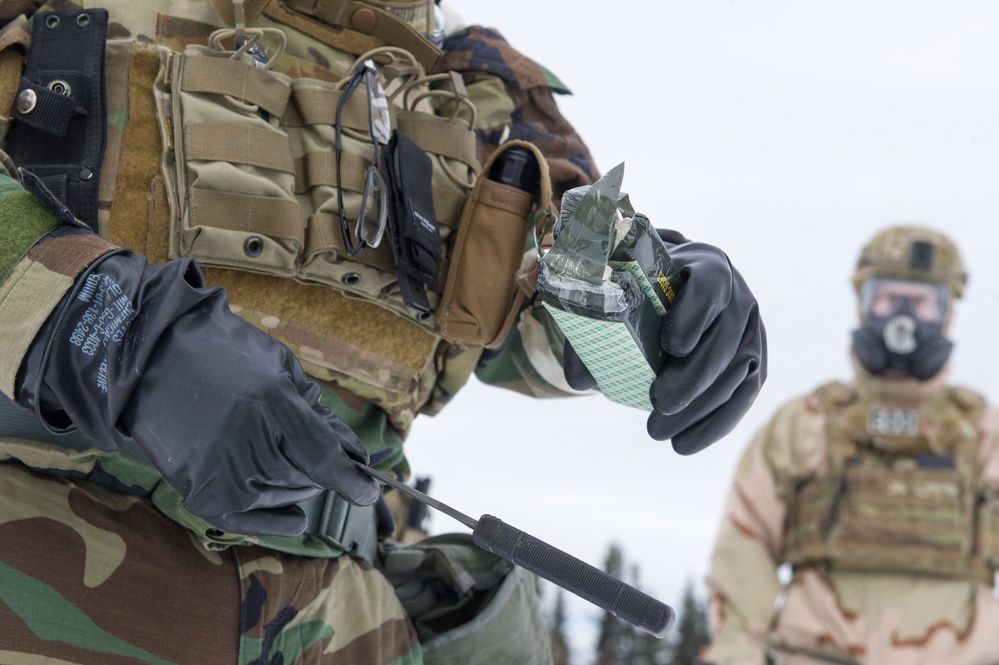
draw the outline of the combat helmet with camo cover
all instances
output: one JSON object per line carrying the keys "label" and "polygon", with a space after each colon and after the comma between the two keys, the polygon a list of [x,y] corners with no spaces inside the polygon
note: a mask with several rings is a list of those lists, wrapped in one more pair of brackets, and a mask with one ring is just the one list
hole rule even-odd
{"label": "combat helmet with camo cover", "polygon": [[858,260],[852,282],[858,294],[867,279],[877,276],[919,280],[945,284],[954,298],[960,298],[967,281],[967,275],[956,244],[942,233],[926,227],[912,224],[889,227],[877,233],[864,247]]}

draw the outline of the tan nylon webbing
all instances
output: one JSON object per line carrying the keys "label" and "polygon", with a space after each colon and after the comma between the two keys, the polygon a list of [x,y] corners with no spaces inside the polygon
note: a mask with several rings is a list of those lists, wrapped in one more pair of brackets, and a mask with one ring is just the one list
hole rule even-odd
{"label": "tan nylon webbing", "polygon": [[254,196],[196,188],[192,188],[190,195],[190,214],[192,226],[205,226],[222,229],[256,233],[272,237],[303,241],[303,232],[300,219],[300,207],[297,202],[274,197]]}
{"label": "tan nylon webbing", "polygon": [[338,50],[355,55],[360,55],[376,48],[387,46],[383,40],[345,28],[335,28],[327,25],[315,19],[310,13],[306,13],[299,10],[292,11],[280,2],[269,2],[264,9],[264,15],[277,23],[288,26],[321,42]]}
{"label": "tan nylon webbing", "polygon": [[[292,91],[292,102],[289,106],[284,121],[284,125],[296,127],[321,124],[334,125],[336,107],[342,94],[338,90],[299,87]],[[366,91],[360,85],[352,94],[346,103],[341,115],[343,127],[365,132],[369,131],[369,120]]]}
{"label": "tan nylon webbing", "polygon": [[196,123],[185,128],[187,159],[197,161],[218,161],[262,167],[291,173],[295,172],[289,139],[286,135],[268,128],[224,123]]}
{"label": "tan nylon webbing", "polygon": [[[232,0],[209,0],[209,4],[213,7],[221,19],[229,26],[234,27],[235,23],[235,13]],[[255,20],[270,0],[243,0],[246,25],[252,25]]]}
{"label": "tan nylon webbing", "polygon": [[280,80],[248,63],[226,57],[199,57],[184,59],[184,69],[182,90],[189,92],[204,92],[230,95],[249,103],[258,105],[269,113],[278,117],[283,116],[290,93],[289,87]]}
{"label": "tan nylon webbing", "polygon": [[474,168],[478,166],[475,137],[473,133],[457,125],[435,118],[407,112],[398,112],[397,117],[397,128],[414,140],[425,151],[454,159]]}
{"label": "tan nylon webbing", "polygon": [[[303,194],[313,187],[321,185],[336,186],[336,170],[334,153],[323,151],[313,151],[298,159],[294,162],[296,194]],[[347,153],[341,153],[341,185],[344,190],[360,193],[364,191],[364,175],[367,168],[370,164],[370,158],[366,159],[358,155]]]}
{"label": "tan nylon webbing", "polygon": [[[334,250],[339,257],[347,256],[343,241],[340,219],[337,215],[326,213],[317,213],[309,217],[309,224],[306,235],[306,252],[310,255],[319,251]],[[358,256],[349,257],[350,261],[378,269],[387,272],[395,272],[396,265],[386,238],[375,248],[366,247]]]}
{"label": "tan nylon webbing", "polygon": [[[316,186],[336,186],[335,157],[333,153],[322,151],[312,151],[294,161],[296,194],[303,194]],[[364,173],[370,163],[369,159],[350,153],[343,153],[341,170],[342,188],[346,191],[364,193]],[[457,210],[464,199],[464,194],[455,190],[438,187],[433,190],[435,211],[450,210]],[[437,218],[440,225],[453,228],[457,220],[446,216]]]}
{"label": "tan nylon webbing", "polygon": [[[426,71],[432,71],[441,53],[427,38],[397,16],[373,6],[350,0],[292,0],[287,5],[294,10],[313,15],[330,25],[349,29],[382,39],[387,44],[403,48],[413,55]],[[355,15],[360,11],[361,13],[355,21]]]}
{"label": "tan nylon webbing", "polygon": [[442,211],[458,211],[464,200],[466,195],[462,192],[452,189],[446,189],[442,187],[435,187],[433,190],[433,199],[439,225],[444,227],[453,228],[457,225],[459,214],[456,212],[452,215],[442,215]]}
{"label": "tan nylon webbing", "polygon": [[[24,54],[27,50],[30,43],[30,27],[25,17],[22,14],[8,23],[0,32],[0,107],[5,115],[13,104],[19,90],[24,63]],[[15,46],[22,48],[11,48]]]}

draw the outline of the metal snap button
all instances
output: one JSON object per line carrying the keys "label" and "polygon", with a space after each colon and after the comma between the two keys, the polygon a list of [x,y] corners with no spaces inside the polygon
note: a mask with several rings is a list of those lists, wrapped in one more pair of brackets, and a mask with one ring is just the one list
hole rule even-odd
{"label": "metal snap button", "polygon": [[30,89],[25,89],[17,96],[17,108],[18,112],[25,115],[30,113],[37,107],[37,96],[34,90]]}
{"label": "metal snap button", "polygon": [[51,91],[62,96],[70,97],[72,93],[71,86],[65,81],[60,79],[56,79],[48,82],[47,88]]}
{"label": "metal snap button", "polygon": [[262,238],[258,236],[249,236],[244,243],[243,249],[246,255],[252,258],[259,256],[262,253],[264,245]]}
{"label": "metal snap button", "polygon": [[89,181],[93,176],[93,172],[91,169],[84,167],[79,171],[79,176],[82,181]]}

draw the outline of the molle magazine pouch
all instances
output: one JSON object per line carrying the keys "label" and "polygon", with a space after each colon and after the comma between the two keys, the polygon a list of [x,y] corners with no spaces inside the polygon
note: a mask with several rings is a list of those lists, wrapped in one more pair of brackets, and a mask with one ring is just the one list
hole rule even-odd
{"label": "molle magazine pouch", "polygon": [[429,318],[433,313],[427,298],[425,287],[436,288],[438,266],[441,260],[441,240],[434,207],[431,183],[433,167],[430,157],[402,132],[395,130],[389,143],[385,161],[385,170],[389,191],[390,211],[387,224],[388,238],[397,266],[397,276],[405,304],[416,311],[417,319]]}
{"label": "molle magazine pouch", "polygon": [[660,319],[669,308],[682,281],[658,234],[644,215],[636,214],[627,196],[621,193],[624,163],[612,169],[591,187],[571,190],[562,197],[562,216],[554,229],[554,244],[540,256],[537,288],[545,308],[550,313],[596,381],[600,390],[609,400],[651,412],[649,389],[663,363],[663,353],[660,343]]}

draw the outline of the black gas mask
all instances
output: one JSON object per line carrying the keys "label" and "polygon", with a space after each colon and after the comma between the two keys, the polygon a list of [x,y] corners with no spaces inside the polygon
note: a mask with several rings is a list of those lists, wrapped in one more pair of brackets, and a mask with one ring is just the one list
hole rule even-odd
{"label": "black gas mask", "polygon": [[[925,380],[935,375],[945,364],[953,348],[953,343],[943,336],[943,326],[949,295],[944,285],[919,282],[922,287],[931,287],[936,294],[936,302],[934,306],[917,300],[923,296],[907,294],[903,291],[891,293],[891,284],[903,281],[872,278],[864,287],[861,294],[863,313],[862,325],[852,333],[854,353],[863,367],[873,375],[883,375],[890,371],[906,374],[920,380]],[[936,311],[935,317],[927,312],[931,309]]]}

